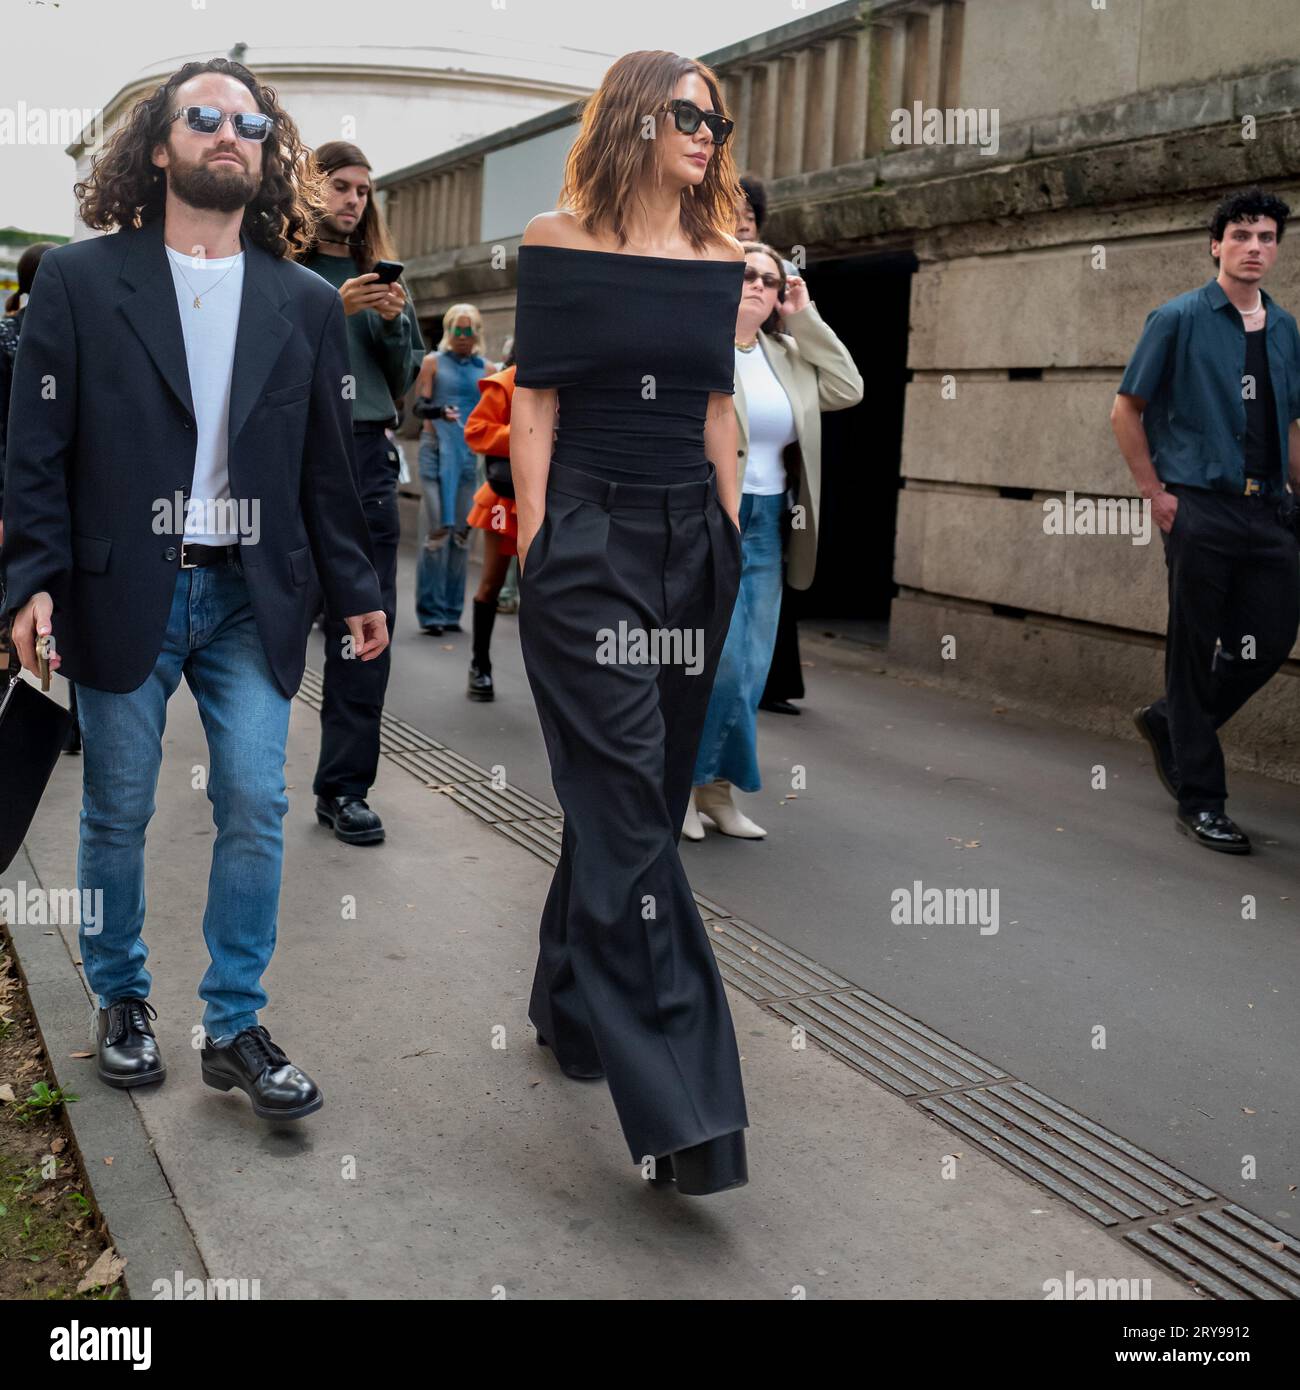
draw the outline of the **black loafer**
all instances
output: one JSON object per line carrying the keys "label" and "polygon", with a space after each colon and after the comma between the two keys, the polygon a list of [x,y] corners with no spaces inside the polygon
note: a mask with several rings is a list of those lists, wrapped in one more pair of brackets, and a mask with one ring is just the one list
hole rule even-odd
{"label": "black loafer", "polygon": [[483,670],[475,664],[471,664],[469,671],[467,694],[469,699],[477,701],[490,701],[494,699],[494,688],[491,672]]}
{"label": "black loafer", "polygon": [[320,823],[332,827],[337,838],[346,843],[363,845],[383,842],[385,834],[381,819],[368,805],[364,798],[351,795],[333,797],[318,797],[316,803],[317,818]]}
{"label": "black loafer", "polygon": [[[561,1063],[557,1056],[557,1062],[564,1074],[572,1079],[583,1080],[602,1080],[605,1075],[604,1071],[598,1067],[580,1068],[572,1068]],[[550,1046],[544,1037],[538,1032],[537,1043],[545,1048]]]}
{"label": "black loafer", "polygon": [[1150,719],[1151,705],[1137,708],[1133,715],[1133,722],[1138,732],[1151,749],[1158,778],[1167,792],[1176,799],[1178,795],[1178,774],[1167,724]]}
{"label": "black loafer", "polygon": [[125,997],[111,1001],[107,1009],[100,1009],[98,1023],[97,1071],[101,1080],[116,1088],[128,1088],[161,1081],[165,1078],[166,1070],[150,1021],[158,1016],[147,1000],[137,997]]}
{"label": "black loafer", "polygon": [[1179,812],[1175,823],[1177,829],[1208,849],[1226,853],[1242,854],[1251,852],[1251,843],[1247,835],[1223,812],[1203,810],[1198,812]]}
{"label": "black loafer", "polygon": [[319,1110],[323,1104],[323,1095],[310,1077],[290,1062],[285,1054],[271,1039],[265,1027],[258,1025],[240,1031],[227,1045],[219,1046],[206,1038],[201,1057],[202,1078],[207,1085],[224,1092],[237,1086],[248,1094],[255,1114],[262,1118],[287,1120],[300,1118]]}
{"label": "black loafer", "polygon": [[434,636],[440,636],[444,634],[444,626],[439,624],[429,624],[427,625],[422,625],[420,629],[423,634]]}

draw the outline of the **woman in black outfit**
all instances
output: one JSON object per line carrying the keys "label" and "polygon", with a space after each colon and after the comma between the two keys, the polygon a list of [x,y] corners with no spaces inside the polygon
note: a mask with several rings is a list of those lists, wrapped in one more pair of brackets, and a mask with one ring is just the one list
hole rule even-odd
{"label": "woman in black outfit", "polygon": [[737,188],[718,82],[705,66],[671,53],[640,51],[618,59],[589,103],[567,163],[560,210],[532,219],[519,252],[511,458],[519,525],[521,646],[565,819],[561,855],[544,908],[529,1016],[568,1076],[607,1079],[632,1158],[657,1182],[697,1196],[747,1181],[744,1130],[748,1124],[734,1031],[720,975],[677,850],[697,745],[739,581],[733,343],[744,256],[731,233]]}

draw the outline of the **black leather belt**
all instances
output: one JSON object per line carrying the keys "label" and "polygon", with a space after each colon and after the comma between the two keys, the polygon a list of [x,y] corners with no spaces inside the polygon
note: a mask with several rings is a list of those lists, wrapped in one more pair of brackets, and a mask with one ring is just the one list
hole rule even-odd
{"label": "black leather belt", "polygon": [[185,569],[208,566],[234,560],[241,548],[238,542],[220,546],[214,546],[197,543],[181,542],[181,568]]}

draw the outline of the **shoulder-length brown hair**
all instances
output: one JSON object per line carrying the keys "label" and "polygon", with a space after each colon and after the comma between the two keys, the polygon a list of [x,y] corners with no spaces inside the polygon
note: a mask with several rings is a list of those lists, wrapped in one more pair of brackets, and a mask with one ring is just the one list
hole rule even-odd
{"label": "shoulder-length brown hair", "polygon": [[[369,273],[378,260],[397,260],[387,223],[372,186],[365,210],[348,240],[349,251],[361,274]],[[327,142],[316,148],[311,155],[312,164],[320,172],[323,185],[333,173],[341,168],[357,166],[372,170],[370,163],[359,147],[352,143],[339,140]],[[319,226],[308,247],[297,254],[300,258],[316,248],[319,232]]]}
{"label": "shoulder-length brown hair", "polygon": [[89,178],[74,185],[83,223],[100,231],[147,225],[161,217],[165,209],[166,176],[150,159],[155,148],[167,141],[171,117],[176,109],[175,90],[195,76],[211,72],[232,76],[249,88],[260,111],[273,118],[273,127],[262,146],[262,183],[252,202],[245,209],[242,226],[251,241],[278,257],[289,256],[311,241],[322,207],[319,177],[307,168],[297,126],[279,104],[274,89],[259,82],[249,69],[228,58],[186,63],[151,94],[139,100],[93,161]]}
{"label": "shoulder-length brown hair", "polygon": [[[663,107],[672,98],[680,78],[689,73],[699,74],[708,87],[715,111],[725,115],[718,78],[705,64],[667,51],[647,50],[623,55],[611,65],[594,95],[585,104],[580,130],[567,158],[559,206],[573,212],[589,234],[609,229],[623,246],[628,214],[640,182],[657,174],[657,136],[669,118]],[[735,233],[737,203],[741,192],[729,144],[715,148],[700,185],[683,188],[681,200],[681,226],[692,245],[702,251]]]}

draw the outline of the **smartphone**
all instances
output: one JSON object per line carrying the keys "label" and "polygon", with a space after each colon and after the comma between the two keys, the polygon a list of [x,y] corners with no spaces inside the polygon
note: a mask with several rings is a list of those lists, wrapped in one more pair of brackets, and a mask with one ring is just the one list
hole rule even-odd
{"label": "smartphone", "polygon": [[372,269],[378,276],[378,281],[373,283],[390,285],[396,282],[404,270],[403,263],[385,260],[377,260]]}

